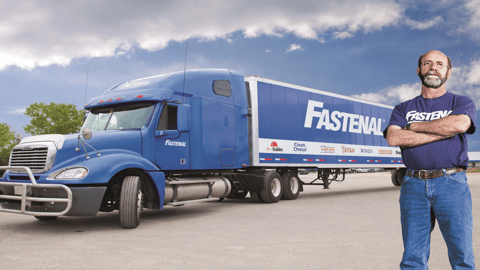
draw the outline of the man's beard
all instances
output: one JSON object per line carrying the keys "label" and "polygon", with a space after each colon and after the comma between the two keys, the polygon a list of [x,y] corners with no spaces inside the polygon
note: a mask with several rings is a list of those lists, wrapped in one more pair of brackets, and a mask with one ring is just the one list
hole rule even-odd
{"label": "man's beard", "polygon": [[445,84],[445,83],[447,80],[447,76],[440,78],[438,75],[434,74],[427,74],[426,76],[420,73],[418,74],[420,78],[423,85],[429,88],[437,89],[438,88]]}

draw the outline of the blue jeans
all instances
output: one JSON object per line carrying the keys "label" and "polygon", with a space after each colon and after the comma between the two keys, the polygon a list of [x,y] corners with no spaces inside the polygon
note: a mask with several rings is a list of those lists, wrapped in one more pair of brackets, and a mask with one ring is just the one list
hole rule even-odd
{"label": "blue jeans", "polygon": [[427,264],[430,253],[430,236],[437,219],[442,234],[447,246],[449,259],[452,269],[475,269],[472,239],[472,227],[473,229],[471,196],[465,172],[446,175],[444,169],[444,176],[432,179],[423,180],[407,176],[403,177],[400,199],[402,233],[404,245],[404,252],[402,261],[400,265],[401,269],[429,269]]}

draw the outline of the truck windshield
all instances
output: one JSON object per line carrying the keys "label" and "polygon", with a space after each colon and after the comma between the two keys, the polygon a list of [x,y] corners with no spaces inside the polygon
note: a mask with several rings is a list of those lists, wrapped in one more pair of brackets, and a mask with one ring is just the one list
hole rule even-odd
{"label": "truck windshield", "polygon": [[139,129],[147,125],[149,121],[155,106],[154,104],[137,104],[119,107],[99,108],[95,108],[90,111],[82,127],[82,130],[87,127],[93,131],[114,130],[122,130]]}

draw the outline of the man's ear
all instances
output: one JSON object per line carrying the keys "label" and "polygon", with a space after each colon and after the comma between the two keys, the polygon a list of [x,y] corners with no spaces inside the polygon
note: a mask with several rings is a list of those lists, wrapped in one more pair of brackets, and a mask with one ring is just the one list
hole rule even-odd
{"label": "man's ear", "polygon": [[417,74],[421,73],[420,72],[420,68],[417,67]]}

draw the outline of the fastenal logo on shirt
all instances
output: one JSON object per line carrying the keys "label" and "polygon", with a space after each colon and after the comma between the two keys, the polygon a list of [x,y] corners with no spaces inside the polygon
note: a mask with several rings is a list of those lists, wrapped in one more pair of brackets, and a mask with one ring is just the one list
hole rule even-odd
{"label": "fastenal logo on shirt", "polygon": [[323,108],[324,102],[309,100],[308,103],[304,125],[305,128],[312,128],[313,117],[319,118],[316,129],[322,129],[323,126],[325,130],[337,131],[342,130],[343,132],[347,132],[356,133],[371,134],[383,136],[381,124],[386,121],[384,119],[361,115],[337,111],[330,112],[327,108],[320,111],[316,111],[315,108]]}
{"label": "fastenal logo on shirt", "polygon": [[422,121],[429,121],[439,119],[445,117],[449,115],[453,112],[452,110],[448,111],[449,110],[430,112],[432,113],[422,112],[418,112],[415,110],[411,111],[409,111],[406,116],[406,118],[407,122]]}
{"label": "fastenal logo on shirt", "polygon": [[170,146],[175,146],[186,147],[186,142],[173,141],[167,140],[166,139],[165,145]]}

